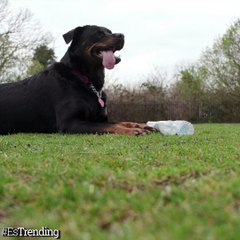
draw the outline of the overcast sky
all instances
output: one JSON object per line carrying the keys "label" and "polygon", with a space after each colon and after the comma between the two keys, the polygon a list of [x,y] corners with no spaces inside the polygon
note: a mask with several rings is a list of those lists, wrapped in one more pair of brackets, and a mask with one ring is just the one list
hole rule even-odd
{"label": "overcast sky", "polygon": [[237,19],[240,18],[240,0],[9,0],[13,8],[28,8],[40,22],[44,30],[52,33],[55,39],[54,49],[59,60],[63,56],[68,47],[64,42],[62,38],[62,34],[78,26],[93,24],[106,27],[115,32],[123,32],[126,38],[125,48],[119,53],[123,61],[118,65],[111,72],[107,71],[108,76],[119,79],[119,81],[124,83],[136,81],[148,73],[152,71],[154,65],[159,67],[171,75],[177,65],[186,64],[196,61],[200,57],[201,53],[207,46],[211,46],[215,39],[225,33],[226,29]]}

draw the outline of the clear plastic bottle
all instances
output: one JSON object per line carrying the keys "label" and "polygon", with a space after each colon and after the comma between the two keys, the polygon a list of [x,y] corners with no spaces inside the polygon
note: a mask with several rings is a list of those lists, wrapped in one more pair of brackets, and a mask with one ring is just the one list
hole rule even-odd
{"label": "clear plastic bottle", "polygon": [[194,133],[194,129],[193,125],[189,122],[182,120],[178,120],[174,121],[168,120],[170,121],[151,121],[147,122],[147,125],[159,131],[164,135],[181,135],[179,136],[188,135],[193,135]]}

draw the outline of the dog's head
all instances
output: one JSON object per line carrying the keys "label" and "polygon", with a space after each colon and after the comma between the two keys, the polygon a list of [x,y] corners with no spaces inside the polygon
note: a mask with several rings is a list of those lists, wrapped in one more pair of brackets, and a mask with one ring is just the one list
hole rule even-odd
{"label": "dog's head", "polygon": [[96,67],[105,67],[108,69],[114,68],[115,64],[119,63],[122,60],[114,55],[115,52],[122,49],[124,45],[124,35],[120,33],[113,33],[108,29],[103,27],[86,25],[88,26],[78,27],[70,31],[63,35],[64,40],[67,44],[71,42],[68,52],[69,52],[70,60],[76,65],[79,60],[79,62],[83,60],[91,66]]}

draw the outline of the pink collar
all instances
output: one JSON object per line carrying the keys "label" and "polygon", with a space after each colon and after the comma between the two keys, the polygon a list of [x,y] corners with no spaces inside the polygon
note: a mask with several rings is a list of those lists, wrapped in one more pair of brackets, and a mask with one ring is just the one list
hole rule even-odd
{"label": "pink collar", "polygon": [[79,77],[85,85],[88,85],[90,83],[89,79],[86,75],[82,75],[79,71],[74,70],[73,73]]}
{"label": "pink collar", "polygon": [[102,98],[102,90],[98,92],[91,82],[90,82],[88,77],[85,75],[83,75],[79,72],[75,70],[73,71],[75,75],[76,75],[81,79],[84,84],[88,86],[97,97],[98,99],[98,101],[101,107],[104,108],[105,104],[105,103]]}
{"label": "pink collar", "polygon": [[82,75],[81,78],[84,84],[87,85],[90,83],[90,82],[87,76],[86,75]]}

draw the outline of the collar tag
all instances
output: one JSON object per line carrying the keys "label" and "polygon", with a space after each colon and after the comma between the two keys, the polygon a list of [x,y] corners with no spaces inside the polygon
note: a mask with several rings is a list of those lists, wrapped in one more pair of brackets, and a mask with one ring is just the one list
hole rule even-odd
{"label": "collar tag", "polygon": [[101,107],[103,108],[105,105],[105,104],[102,98],[102,91],[100,91],[98,92],[95,87],[94,87],[92,83],[89,84],[89,85],[93,92],[98,98],[98,101]]}
{"label": "collar tag", "polygon": [[102,108],[104,108],[105,103],[104,102],[101,98],[98,98],[98,101]]}
{"label": "collar tag", "polygon": [[98,98],[98,101],[101,107],[104,108],[105,104],[102,98],[101,99],[102,95],[102,91],[100,91],[98,92],[91,82],[89,80],[87,76],[85,75],[83,75],[77,71],[74,71],[74,72],[77,76],[81,78],[82,81],[85,85],[90,87],[90,88],[93,92]]}

